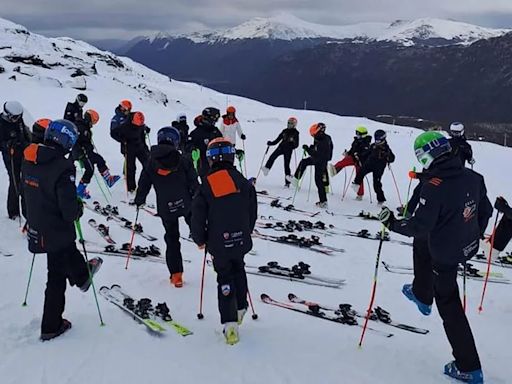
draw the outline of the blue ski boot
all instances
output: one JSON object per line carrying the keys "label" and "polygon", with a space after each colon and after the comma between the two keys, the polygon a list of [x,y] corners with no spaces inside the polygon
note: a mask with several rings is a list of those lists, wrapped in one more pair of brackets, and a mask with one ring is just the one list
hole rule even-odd
{"label": "blue ski boot", "polygon": [[412,284],[405,284],[402,289],[402,293],[410,300],[414,302],[417,305],[418,309],[423,315],[428,316],[431,314],[432,306],[423,303],[417,299],[412,290]]}
{"label": "blue ski boot", "polygon": [[89,193],[86,188],[87,188],[87,184],[85,184],[82,182],[81,181],[77,187],[77,195],[82,199],[90,199],[91,197]]}
{"label": "blue ski boot", "polygon": [[468,372],[462,372],[456,367],[455,360],[445,365],[444,370],[444,374],[462,382],[473,384],[484,384],[483,373],[481,369]]}
{"label": "blue ski boot", "polygon": [[106,169],[105,171],[101,173],[102,177],[104,178],[105,182],[109,188],[111,188],[120,180],[120,176],[116,175],[111,175],[109,169]]}

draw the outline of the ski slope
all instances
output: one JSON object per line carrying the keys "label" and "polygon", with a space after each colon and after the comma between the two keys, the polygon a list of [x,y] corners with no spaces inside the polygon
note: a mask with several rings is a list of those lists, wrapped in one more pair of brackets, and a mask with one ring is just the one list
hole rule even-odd
{"label": "ski slope", "polygon": [[[184,338],[169,330],[165,336],[156,338],[117,308],[98,297],[106,326],[100,327],[92,290],[85,295],[75,288],[68,288],[65,316],[74,327],[62,337],[42,344],[39,339],[46,275],[45,255],[36,256],[27,307],[21,307],[32,258],[16,222],[8,221],[6,211],[7,173],[0,166],[0,230],[4,233],[0,248],[15,253],[12,257],[0,256],[0,378],[1,384],[158,383],[166,382],[199,383],[311,383],[451,383],[442,373],[442,366],[451,359],[450,349],[436,308],[430,317],[423,317],[401,293],[402,284],[410,281],[410,276],[392,274],[380,269],[376,303],[389,311],[395,320],[431,330],[426,336],[404,332],[375,322],[372,327],[394,333],[389,339],[367,333],[363,349],[357,348],[361,328],[335,324],[269,306],[258,300],[261,292],[284,301],[289,293],[330,305],[347,302],[362,312],[368,304],[378,242],[339,235],[322,238],[323,243],[346,249],[346,253],[329,256],[255,239],[256,255],[247,255],[246,262],[252,265],[263,265],[272,260],[290,266],[300,261],[307,262],[314,273],[347,280],[342,290],[319,287],[249,275],[249,286],[259,319],[254,322],[248,315],[240,329],[241,342],[233,347],[224,344],[217,310],[215,274],[210,268],[206,271],[203,320],[197,320],[202,254],[192,243],[182,242],[183,257],[192,261],[185,264],[185,286],[181,289],[172,288],[168,281],[168,271],[164,264],[132,260],[127,271],[123,258],[104,256],[104,264],[95,281],[96,287],[118,283],[135,297],[150,297],[154,303],[166,301],[175,320],[192,330],[194,335]],[[102,118],[93,131],[96,145],[114,173],[122,173],[123,159],[108,132],[110,118],[120,99],[132,99],[135,110],[143,111],[151,128],[151,141],[156,143],[156,132],[161,126],[168,125],[178,112],[186,112],[190,121],[206,106],[224,107],[233,103],[247,137],[246,154],[249,175],[256,175],[268,140],[275,138],[291,115],[298,117],[302,143],[312,143],[307,127],[323,120],[335,144],[335,160],[350,146],[355,126],[363,124],[372,132],[380,128],[388,131],[388,142],[398,158],[393,168],[403,200],[408,186],[407,171],[417,164],[411,147],[418,130],[385,125],[361,118],[345,117],[324,113],[277,108],[246,99],[218,93],[194,84],[173,81],[123,57],[124,69],[98,64],[98,74],[87,76],[88,108],[96,109]],[[5,28],[6,22],[0,24],[0,45],[12,48],[0,50],[0,64],[6,71],[0,74],[1,101],[13,98],[22,102],[33,120],[42,117],[61,118],[67,101],[73,100],[78,92],[67,83],[71,66],[78,64],[54,51],[51,42],[67,45],[67,55],[82,56],[84,68],[93,64],[92,58],[85,53],[96,49],[73,40],[49,39],[34,35],[19,41]],[[483,283],[468,280],[468,313],[488,383],[510,383],[508,332],[512,319],[511,285],[489,285],[484,313],[476,314]],[[343,214],[356,214],[362,209],[378,212],[378,207],[370,202],[367,194],[362,202],[355,201],[353,191],[349,190],[343,203],[340,197],[344,182],[344,173],[332,179],[333,195],[329,195],[329,208],[336,216],[322,213],[317,217],[341,230],[381,229],[377,222],[346,218]],[[500,194],[508,197],[502,170],[495,164],[507,164],[512,157],[512,151],[495,144],[473,143],[476,161],[475,169],[485,175],[491,201]],[[30,66],[32,77],[16,72],[17,81],[8,80],[16,64],[4,60],[13,50],[36,53],[64,64],[48,70]],[[283,188],[282,162],[279,158],[268,177],[259,176],[257,188],[285,198],[294,192]],[[411,247],[385,242],[381,259],[393,264],[412,264]],[[294,202],[298,208],[312,210],[317,199],[313,182],[308,202],[309,171]],[[145,232],[158,237],[157,245],[164,249],[163,230],[159,219],[142,213],[140,217]],[[111,204],[118,205],[122,215],[130,219],[135,217],[135,209],[119,202],[127,197],[121,183],[112,190]],[[106,222],[87,209],[81,221],[89,247],[105,243],[86,223],[89,218]],[[262,197],[259,214],[280,219],[305,219],[300,215],[271,208]],[[387,170],[382,180],[390,208],[400,205],[391,175]],[[129,242],[130,233],[110,223],[112,236],[118,243]],[[106,203],[94,180],[90,187],[93,198]],[[512,278],[512,271],[495,268],[508,278]],[[150,245],[146,240],[136,237],[136,245]],[[408,240],[392,233],[392,239]],[[182,234],[189,235],[183,222]]]}

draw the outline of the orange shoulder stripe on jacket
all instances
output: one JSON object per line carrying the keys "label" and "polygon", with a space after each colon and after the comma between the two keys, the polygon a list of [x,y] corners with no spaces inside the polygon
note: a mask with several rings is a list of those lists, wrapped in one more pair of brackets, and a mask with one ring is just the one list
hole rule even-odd
{"label": "orange shoulder stripe on jacket", "polygon": [[232,194],[239,192],[232,178],[227,170],[220,170],[208,176],[207,179],[213,194],[215,198],[223,197]]}
{"label": "orange shoulder stripe on jacket", "polygon": [[29,146],[25,148],[24,152],[24,156],[25,160],[26,160],[33,163],[37,163],[37,159],[38,145],[36,144],[30,144]]}

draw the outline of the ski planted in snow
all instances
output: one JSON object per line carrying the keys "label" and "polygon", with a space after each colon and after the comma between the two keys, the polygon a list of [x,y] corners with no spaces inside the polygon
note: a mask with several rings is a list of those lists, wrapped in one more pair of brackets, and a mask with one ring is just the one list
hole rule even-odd
{"label": "ski planted in snow", "polygon": [[[389,312],[388,312],[380,307],[376,307],[370,314],[369,320],[380,322],[393,327],[407,331],[420,334],[425,334],[429,333],[429,330],[396,322],[391,319]],[[358,312],[353,309],[351,304],[339,304],[338,308],[328,307],[330,306],[324,306],[315,302],[308,301],[300,298],[291,292],[287,298],[293,303],[305,305],[309,308],[314,307],[318,307],[318,309],[333,312],[337,314],[346,312],[356,317],[365,318],[366,314]]]}

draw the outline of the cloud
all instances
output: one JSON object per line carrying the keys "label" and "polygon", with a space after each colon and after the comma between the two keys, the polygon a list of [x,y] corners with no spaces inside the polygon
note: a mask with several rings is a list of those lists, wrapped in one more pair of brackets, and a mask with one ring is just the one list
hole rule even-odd
{"label": "cloud", "polygon": [[138,35],[159,31],[178,32],[188,32],[200,29],[230,27],[256,16],[270,16],[279,12],[288,12],[308,21],[329,24],[343,24],[367,21],[389,21],[425,17],[451,18],[493,27],[504,27],[512,24],[512,1],[506,0],[433,0],[427,1],[421,0],[318,0],[314,1],[308,0],[189,0],[185,1],[167,0],[89,0],[85,2],[71,2],[67,0],[2,0],[2,16],[24,25],[33,31],[54,36],[66,35],[85,39],[116,38],[128,39]]}

